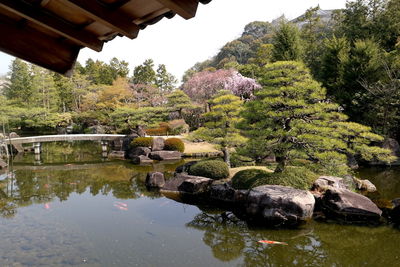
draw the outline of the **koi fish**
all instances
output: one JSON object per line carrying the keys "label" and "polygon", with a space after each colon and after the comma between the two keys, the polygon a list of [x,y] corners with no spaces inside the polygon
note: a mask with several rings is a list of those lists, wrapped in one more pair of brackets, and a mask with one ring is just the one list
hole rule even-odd
{"label": "koi fish", "polygon": [[274,241],[266,240],[262,240],[258,241],[258,243],[269,244],[285,245],[289,245],[287,243],[283,242]]}
{"label": "koi fish", "polygon": [[128,205],[124,203],[120,202],[116,202],[114,203],[124,207],[128,207]]}
{"label": "koi fish", "polygon": [[45,203],[44,206],[44,208],[48,210],[49,208],[50,210],[50,204],[49,203]]}
{"label": "koi fish", "polygon": [[44,186],[45,188],[49,188],[50,187],[49,184],[45,184]]}
{"label": "koi fish", "polygon": [[115,207],[121,210],[128,211],[128,208],[120,206],[116,204],[114,204],[114,208]]}
{"label": "koi fish", "polygon": [[68,183],[71,185],[77,185],[77,183],[73,182]]}

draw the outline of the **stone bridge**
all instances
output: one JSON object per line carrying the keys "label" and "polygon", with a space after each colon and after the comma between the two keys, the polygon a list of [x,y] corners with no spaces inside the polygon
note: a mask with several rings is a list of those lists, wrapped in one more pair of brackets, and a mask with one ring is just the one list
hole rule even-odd
{"label": "stone bridge", "polygon": [[39,136],[23,137],[19,137],[5,138],[4,140],[7,144],[12,145],[19,150],[21,150],[16,147],[22,148],[21,144],[33,144],[35,154],[41,154],[41,143],[47,142],[78,141],[101,141],[103,153],[107,151],[108,142],[121,140],[126,135],[108,134],[69,134],[67,135],[49,135]]}

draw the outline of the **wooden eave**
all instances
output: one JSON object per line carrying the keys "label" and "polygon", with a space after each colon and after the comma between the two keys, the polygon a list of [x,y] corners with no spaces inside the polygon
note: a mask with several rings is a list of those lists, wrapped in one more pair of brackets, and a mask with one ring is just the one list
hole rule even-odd
{"label": "wooden eave", "polygon": [[195,16],[199,3],[207,4],[212,0],[0,0],[0,50],[14,56],[65,75],[70,75],[81,48],[87,47],[96,51],[101,51],[105,42],[112,40],[117,36],[125,36],[132,39],[136,38],[140,31],[164,18],[172,18],[177,14],[187,20]]}

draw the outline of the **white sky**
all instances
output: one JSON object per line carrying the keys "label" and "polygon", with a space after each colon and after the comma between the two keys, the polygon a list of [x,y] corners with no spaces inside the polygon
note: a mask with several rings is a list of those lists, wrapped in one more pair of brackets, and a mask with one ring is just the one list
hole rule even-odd
{"label": "white sky", "polygon": [[[86,48],[81,51],[78,59],[82,64],[89,58],[97,59],[107,62],[114,57],[127,61],[131,70],[148,58],[152,58],[156,64],[166,64],[167,70],[176,76],[180,80],[184,71],[193,66],[196,62],[203,61],[215,55],[224,44],[240,36],[246,24],[253,21],[270,21],[284,14],[287,18],[291,19],[303,14],[305,10],[319,4],[322,9],[333,9],[345,7],[346,0],[281,0],[277,1],[271,0],[214,0],[207,5],[200,5],[196,18],[186,21],[177,15],[172,20],[164,19],[155,25],[149,26],[144,30],[140,32],[138,38],[133,40],[118,37],[105,45],[102,52],[98,53]],[[0,52],[0,75],[7,73],[12,57]]]}

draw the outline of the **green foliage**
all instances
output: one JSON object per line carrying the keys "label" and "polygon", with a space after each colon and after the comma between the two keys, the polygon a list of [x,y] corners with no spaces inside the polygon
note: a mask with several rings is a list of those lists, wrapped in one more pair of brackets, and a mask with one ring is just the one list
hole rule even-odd
{"label": "green foliage", "polygon": [[232,182],[232,186],[234,189],[241,190],[246,190],[252,188],[255,183],[260,180],[266,181],[271,177],[271,173],[268,172],[264,170],[256,169],[246,169],[248,170],[244,170],[240,171],[234,175],[231,181]]}
{"label": "green foliage", "polygon": [[156,77],[156,73],[154,70],[154,61],[151,59],[146,59],[143,64],[136,67],[134,69],[132,80],[133,83],[136,84],[150,85],[155,83]]}
{"label": "green foliage", "polygon": [[229,177],[229,169],[227,164],[221,161],[213,160],[208,160],[204,161],[201,161],[192,166],[189,171],[189,175],[199,176],[204,177],[210,178],[216,180],[224,179],[228,177]]}
{"label": "green foliage", "polygon": [[185,146],[182,140],[178,138],[169,138],[165,140],[165,143],[164,150],[173,151],[175,151],[184,152],[185,148]]}
{"label": "green foliage", "polygon": [[134,139],[133,139],[130,145],[132,148],[141,147],[151,147],[153,143],[153,138],[151,137],[138,137]]}
{"label": "green foliage", "polygon": [[193,138],[205,140],[220,146],[225,155],[225,159],[229,166],[229,153],[228,149],[243,144],[246,140],[240,133],[236,126],[240,119],[239,114],[241,110],[242,101],[236,96],[227,91],[222,91],[210,101],[211,107],[211,111],[204,114],[205,122],[204,127],[200,128],[193,133]]}
{"label": "green foliage", "polygon": [[180,118],[182,118],[182,111],[185,109],[189,109],[193,107],[193,106],[189,97],[186,93],[181,90],[175,90],[167,96],[167,108],[168,106],[171,111],[177,111],[179,114]]}
{"label": "green foliage", "polygon": [[264,89],[257,92],[255,100],[247,102],[242,113],[244,120],[241,125],[248,136],[267,152],[275,154],[278,164],[276,171],[280,172],[284,171],[286,165],[295,159],[308,159],[318,164],[324,169],[330,169],[345,166],[347,153],[360,156],[366,159],[379,158],[384,161],[394,160],[389,155],[389,151],[376,147],[367,146],[372,142],[381,141],[381,137],[370,132],[371,128],[355,123],[347,122],[347,116],[341,113],[338,105],[327,101],[325,91],[317,82],[312,79],[308,70],[299,62],[279,62],[265,66],[259,80]]}
{"label": "green foliage", "polygon": [[255,166],[255,162],[252,158],[241,155],[237,153],[233,153],[231,156],[230,161],[232,169],[233,168],[245,166]]}
{"label": "green foliage", "polygon": [[175,77],[171,74],[167,72],[166,66],[164,64],[160,64],[158,67],[155,79],[155,85],[164,93],[172,92],[175,88],[177,81]]}
{"label": "green foliage", "polygon": [[310,189],[313,183],[318,177],[318,175],[308,169],[304,167],[287,167],[283,172],[279,173],[267,173],[267,175],[256,180],[251,186],[254,187],[265,185],[276,185],[289,186],[297,189],[308,190]]}
{"label": "green foliage", "polygon": [[300,35],[298,28],[294,25],[290,23],[286,22],[281,22],[280,26],[275,32],[273,38],[273,42],[274,47],[273,48],[272,53],[274,60],[279,61],[289,61],[291,60],[296,61],[301,59],[302,55],[302,47]]}
{"label": "green foliage", "polygon": [[156,128],[150,128],[145,130],[146,134],[152,136],[163,136],[168,134],[168,128],[166,127],[158,127]]}

